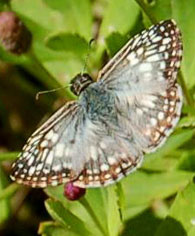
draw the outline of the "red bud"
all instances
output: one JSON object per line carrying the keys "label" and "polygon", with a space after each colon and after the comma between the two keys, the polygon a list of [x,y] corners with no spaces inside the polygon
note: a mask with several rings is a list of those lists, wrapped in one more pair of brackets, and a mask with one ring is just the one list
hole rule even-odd
{"label": "red bud", "polygon": [[73,185],[73,182],[67,182],[69,183],[65,184],[64,190],[64,194],[67,199],[72,201],[77,200],[83,196],[84,194],[85,196],[86,190],[85,188],[81,188]]}

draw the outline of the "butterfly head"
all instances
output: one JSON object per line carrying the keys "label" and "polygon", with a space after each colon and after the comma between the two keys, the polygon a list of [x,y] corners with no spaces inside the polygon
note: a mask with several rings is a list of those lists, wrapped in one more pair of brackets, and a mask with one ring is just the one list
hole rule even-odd
{"label": "butterfly head", "polygon": [[82,91],[88,87],[92,82],[93,84],[93,79],[86,73],[82,74],[78,74],[72,79],[70,83],[71,83],[71,87],[70,88],[73,93],[78,96],[80,95]]}

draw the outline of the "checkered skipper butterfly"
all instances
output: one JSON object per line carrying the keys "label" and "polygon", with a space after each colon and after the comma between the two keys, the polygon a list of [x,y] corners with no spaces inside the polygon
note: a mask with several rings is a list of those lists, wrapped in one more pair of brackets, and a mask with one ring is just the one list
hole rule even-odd
{"label": "checkered skipper butterfly", "polygon": [[180,32],[173,20],[166,20],[150,27],[134,37],[117,53],[99,73],[97,82],[93,82],[88,74],[78,74],[71,82],[71,90],[78,96],[78,100],[68,102],[61,108],[29,138],[20,156],[13,165],[12,179],[20,183],[36,187],[46,187],[50,184],[54,186],[69,181],[73,181],[75,185],[82,187],[96,187],[105,186],[118,180],[132,172],[141,164],[144,154],[153,152],[162,145],[173,130],[177,123],[181,112],[182,102],[182,91],[176,81],[178,69],[180,65],[182,54],[182,45]]}

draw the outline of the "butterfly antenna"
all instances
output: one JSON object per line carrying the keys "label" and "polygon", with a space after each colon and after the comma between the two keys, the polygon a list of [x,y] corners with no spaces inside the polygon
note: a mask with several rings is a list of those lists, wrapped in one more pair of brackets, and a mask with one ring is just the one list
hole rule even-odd
{"label": "butterfly antenna", "polygon": [[94,41],[96,40],[92,38],[89,42],[88,44],[87,55],[86,56],[84,65],[83,69],[81,73],[81,75],[83,75],[86,69],[88,60],[90,55],[91,46],[93,42]]}
{"label": "butterfly antenna", "polygon": [[49,90],[41,91],[37,92],[36,97],[35,95],[36,100],[38,100],[40,96],[41,95],[53,92],[57,92],[56,91],[70,87],[72,85],[66,85],[68,86],[64,86],[59,88]]}

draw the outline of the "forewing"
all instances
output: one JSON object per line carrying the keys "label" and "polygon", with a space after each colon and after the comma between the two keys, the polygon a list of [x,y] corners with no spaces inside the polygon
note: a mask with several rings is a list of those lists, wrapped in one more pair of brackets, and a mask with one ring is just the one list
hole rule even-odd
{"label": "forewing", "polygon": [[122,130],[131,129],[134,134],[134,138],[144,152],[150,152],[155,150],[163,144],[167,137],[172,131],[178,120],[181,112],[182,102],[182,92],[180,86],[176,83],[177,73],[180,65],[182,54],[182,48],[181,35],[178,28],[173,20],[168,20],[152,26],[147,30],[145,30],[140,34],[131,39],[102,70],[99,75],[99,81],[107,90],[112,92],[115,97],[116,106],[118,117],[118,123]]}
{"label": "forewing", "polygon": [[[105,66],[99,73],[97,80],[101,80],[111,88],[111,85],[117,85],[123,84],[125,79],[126,79],[130,82],[134,82],[139,79],[143,80],[158,79],[162,78],[167,79],[174,81],[176,78],[178,67],[179,69],[182,53],[182,49],[181,34],[174,20],[168,20],[158,23],[160,24],[152,25],[150,28],[143,31],[139,34],[133,37]],[[129,75],[128,78],[120,78],[122,74]],[[134,72],[137,78],[135,79]]]}
{"label": "forewing", "polygon": [[[61,108],[46,122],[36,131],[31,135],[23,149],[23,150],[18,159],[13,164],[13,168],[11,178],[17,182],[35,187],[45,187],[49,185],[56,185],[65,182],[69,180],[74,179],[77,174],[75,171],[72,171],[72,157],[69,153],[73,145],[76,141],[79,132],[78,127],[82,127],[82,123],[80,119],[83,117],[82,108],[75,102],[68,102]],[[79,161],[78,163],[78,169],[79,167]]]}

